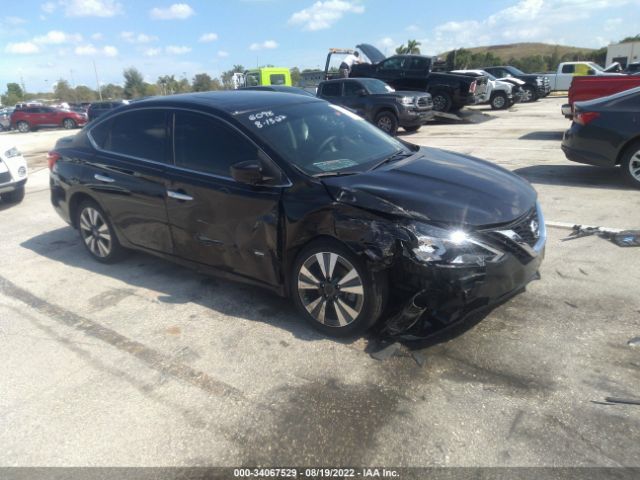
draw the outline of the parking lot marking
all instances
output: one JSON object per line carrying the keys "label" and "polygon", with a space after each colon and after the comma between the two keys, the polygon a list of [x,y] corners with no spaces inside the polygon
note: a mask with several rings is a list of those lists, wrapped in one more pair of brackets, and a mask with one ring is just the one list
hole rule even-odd
{"label": "parking lot marking", "polygon": [[143,362],[149,367],[162,373],[191,384],[213,395],[225,397],[237,400],[245,399],[244,393],[234,387],[211,377],[205,373],[175,361],[171,357],[134,340],[130,339],[111,329],[56,305],[50,303],[23,289],[4,277],[0,276],[0,292],[10,298],[14,298],[55,321],[77,330],[111,345],[121,351],[131,354]]}

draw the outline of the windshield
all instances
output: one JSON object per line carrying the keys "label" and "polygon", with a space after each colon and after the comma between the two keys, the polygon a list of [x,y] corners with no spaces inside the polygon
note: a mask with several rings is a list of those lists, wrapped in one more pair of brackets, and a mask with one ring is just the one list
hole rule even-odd
{"label": "windshield", "polygon": [[599,65],[595,63],[591,62],[589,62],[588,65],[593,69],[597,71],[604,71],[604,69]]}
{"label": "windshield", "polygon": [[512,74],[517,75],[526,75],[526,74],[517,68],[512,66],[511,66],[507,68]]}
{"label": "windshield", "polygon": [[486,76],[489,78],[487,79],[494,81],[498,78],[488,72],[484,71],[481,72],[481,73]]}
{"label": "windshield", "polygon": [[324,102],[313,102],[242,113],[237,116],[238,120],[279,154],[283,159],[309,175],[336,173],[356,173],[364,171],[388,157],[399,152],[411,152],[402,143],[386,134],[360,117],[340,107]]}
{"label": "windshield", "polygon": [[396,91],[386,83],[380,80],[376,79],[364,79],[359,81],[367,90],[370,94],[383,94],[392,92]]}

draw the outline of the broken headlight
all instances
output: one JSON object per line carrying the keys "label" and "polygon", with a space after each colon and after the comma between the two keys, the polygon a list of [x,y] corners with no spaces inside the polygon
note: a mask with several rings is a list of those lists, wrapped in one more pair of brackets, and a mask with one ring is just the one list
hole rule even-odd
{"label": "broken headlight", "polygon": [[503,252],[476,239],[468,233],[462,230],[448,230],[425,224],[414,224],[418,246],[412,250],[417,259],[426,263],[442,263],[456,265],[474,265],[483,266],[488,262],[496,262],[504,256]]}

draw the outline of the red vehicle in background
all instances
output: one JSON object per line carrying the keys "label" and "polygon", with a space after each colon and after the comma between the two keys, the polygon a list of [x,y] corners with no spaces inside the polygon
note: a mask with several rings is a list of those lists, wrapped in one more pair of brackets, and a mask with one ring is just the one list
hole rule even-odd
{"label": "red vehicle in background", "polygon": [[618,75],[616,76],[577,76],[573,78],[568,95],[569,103],[562,106],[562,114],[569,119],[573,119],[574,107],[575,102],[590,100],[607,96],[640,86],[640,75]]}
{"label": "red vehicle in background", "polygon": [[86,113],[81,113],[69,110],[58,109],[44,106],[31,106],[20,109],[17,109],[12,113],[10,122],[12,127],[23,133],[40,128],[49,127],[62,127],[66,129],[70,129],[80,127],[87,123],[87,117]]}

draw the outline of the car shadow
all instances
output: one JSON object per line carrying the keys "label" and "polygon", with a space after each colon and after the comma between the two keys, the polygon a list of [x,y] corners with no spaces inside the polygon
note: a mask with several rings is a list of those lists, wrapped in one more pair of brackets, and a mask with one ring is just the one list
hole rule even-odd
{"label": "car shadow", "polygon": [[[110,277],[129,285],[157,293],[156,301],[169,304],[196,304],[223,315],[253,321],[262,322],[290,332],[298,339],[306,341],[317,341],[329,338],[312,329],[300,316],[290,299],[277,296],[265,289],[202,274],[160,258],[140,252],[132,252],[117,264],[102,264],[92,259],[85,250],[75,230],[69,227],[65,227],[43,233],[25,241],[21,245],[37,254],[72,267],[87,270],[97,275]],[[452,328],[436,329],[430,337],[422,342],[414,344],[413,348],[424,348],[453,339],[469,330],[491,312],[487,311],[479,317],[473,317]],[[114,292],[105,291],[96,295],[104,303],[98,304],[92,299],[86,299],[93,307],[109,308],[109,300],[114,298]],[[380,337],[374,330],[364,337],[367,352],[379,344]],[[330,340],[346,345],[356,343],[359,338],[334,339]]]}
{"label": "car shadow", "polygon": [[0,197],[0,212],[10,209],[11,207],[15,207],[19,205],[19,203],[17,202],[10,202],[3,200]]}
{"label": "car shadow", "polygon": [[563,131],[536,131],[534,132],[530,132],[518,138],[521,140],[531,140],[554,141],[561,141],[563,137]]}
{"label": "car shadow", "polygon": [[[164,303],[177,305],[193,303],[204,307],[222,315],[266,323],[291,332],[296,338],[308,341],[324,340],[326,337],[310,328],[297,313],[292,303],[286,298],[282,298],[264,289],[202,274],[160,258],[140,252],[131,252],[120,262],[113,264],[102,264],[92,259],[85,250],[76,231],[68,226],[40,234],[23,242],[21,246],[52,260],[76,268],[87,270],[97,275],[110,277],[129,285],[157,293],[156,301]],[[96,300],[100,297],[108,300],[110,296],[108,291],[97,295]],[[108,301],[99,306],[107,309],[110,305]],[[356,341],[352,339],[341,341],[347,344]],[[93,303],[91,298],[86,301]]]}
{"label": "car shadow", "polygon": [[584,187],[614,189],[623,190],[635,190],[635,188],[626,184],[623,174],[618,167],[599,167],[584,165],[537,165],[520,168],[513,171],[513,172],[523,177],[532,183],[536,184],[559,185],[577,187]]}

